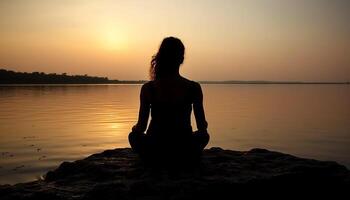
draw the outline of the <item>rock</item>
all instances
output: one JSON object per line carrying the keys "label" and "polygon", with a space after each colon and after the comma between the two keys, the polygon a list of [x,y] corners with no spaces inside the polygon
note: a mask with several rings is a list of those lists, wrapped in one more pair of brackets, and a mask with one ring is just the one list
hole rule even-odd
{"label": "rock", "polygon": [[107,199],[209,199],[225,197],[232,198],[240,196],[249,197],[255,196],[278,197],[297,197],[309,195],[313,197],[321,195],[333,198],[339,195],[348,195],[347,191],[350,187],[350,173],[347,168],[334,162],[305,159],[282,153],[269,151],[264,149],[253,149],[245,152],[226,150],[217,147],[204,150],[201,162],[197,165],[179,170],[172,168],[152,167],[146,166],[130,148],[107,150],[101,153],[92,155],[84,159],[73,162],[63,162],[56,170],[47,172],[44,180],[40,180],[28,183],[22,183],[11,186],[7,185],[0,186],[0,200],[25,199],[48,199],[53,200],[60,199]]}

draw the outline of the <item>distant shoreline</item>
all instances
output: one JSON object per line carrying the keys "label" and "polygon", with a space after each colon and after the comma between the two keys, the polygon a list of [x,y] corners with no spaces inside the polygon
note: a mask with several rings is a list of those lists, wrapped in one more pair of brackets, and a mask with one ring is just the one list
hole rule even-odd
{"label": "distant shoreline", "polygon": [[[349,85],[350,83],[348,82],[251,82],[247,81],[237,82],[215,82],[201,81],[197,81],[201,84],[208,85]],[[10,83],[4,84],[0,83],[1,88],[2,87],[7,86],[60,86],[69,85],[73,86],[94,85],[140,85],[145,83],[148,81],[117,81],[119,82],[103,83]]]}
{"label": "distant shoreline", "polygon": [[[24,72],[17,72],[9,70],[0,69],[0,86],[26,85],[64,85],[69,84],[73,85],[102,84],[142,84],[147,82],[147,80],[111,80],[106,77],[101,77],[85,75],[69,75],[65,73],[59,74],[53,73],[47,74],[43,72],[30,72],[32,73]],[[197,81],[202,84],[350,84],[350,81],[337,82],[335,81],[326,82],[318,81],[277,81],[255,80],[250,80],[246,81],[242,80],[211,81]]]}
{"label": "distant shoreline", "polygon": [[350,84],[350,82],[303,82],[283,81],[199,81],[199,83],[206,84]]}

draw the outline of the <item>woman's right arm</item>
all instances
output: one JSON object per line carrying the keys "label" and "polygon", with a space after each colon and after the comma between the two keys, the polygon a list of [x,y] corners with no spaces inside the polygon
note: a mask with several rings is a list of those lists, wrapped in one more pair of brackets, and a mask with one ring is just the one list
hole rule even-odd
{"label": "woman's right arm", "polygon": [[201,87],[199,83],[195,83],[194,92],[194,97],[193,106],[196,123],[198,131],[202,131],[206,132],[207,130],[208,124],[205,117],[205,114],[203,106],[203,95]]}

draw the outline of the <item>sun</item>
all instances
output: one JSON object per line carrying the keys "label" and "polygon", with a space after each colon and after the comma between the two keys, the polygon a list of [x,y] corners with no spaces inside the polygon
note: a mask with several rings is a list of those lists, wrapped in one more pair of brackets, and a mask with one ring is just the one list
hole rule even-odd
{"label": "sun", "polygon": [[118,51],[125,50],[127,46],[127,34],[124,32],[115,28],[110,28],[101,32],[100,41],[102,48],[106,50],[113,51]]}

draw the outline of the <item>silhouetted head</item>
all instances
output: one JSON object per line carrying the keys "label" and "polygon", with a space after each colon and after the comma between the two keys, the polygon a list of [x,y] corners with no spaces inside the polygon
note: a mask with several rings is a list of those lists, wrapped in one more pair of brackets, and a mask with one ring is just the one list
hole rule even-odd
{"label": "silhouetted head", "polygon": [[178,73],[179,67],[183,62],[184,58],[185,47],[184,46],[180,39],[173,37],[166,37],[162,42],[158,51],[152,58],[150,72],[150,76],[151,80],[155,80],[164,77]]}

